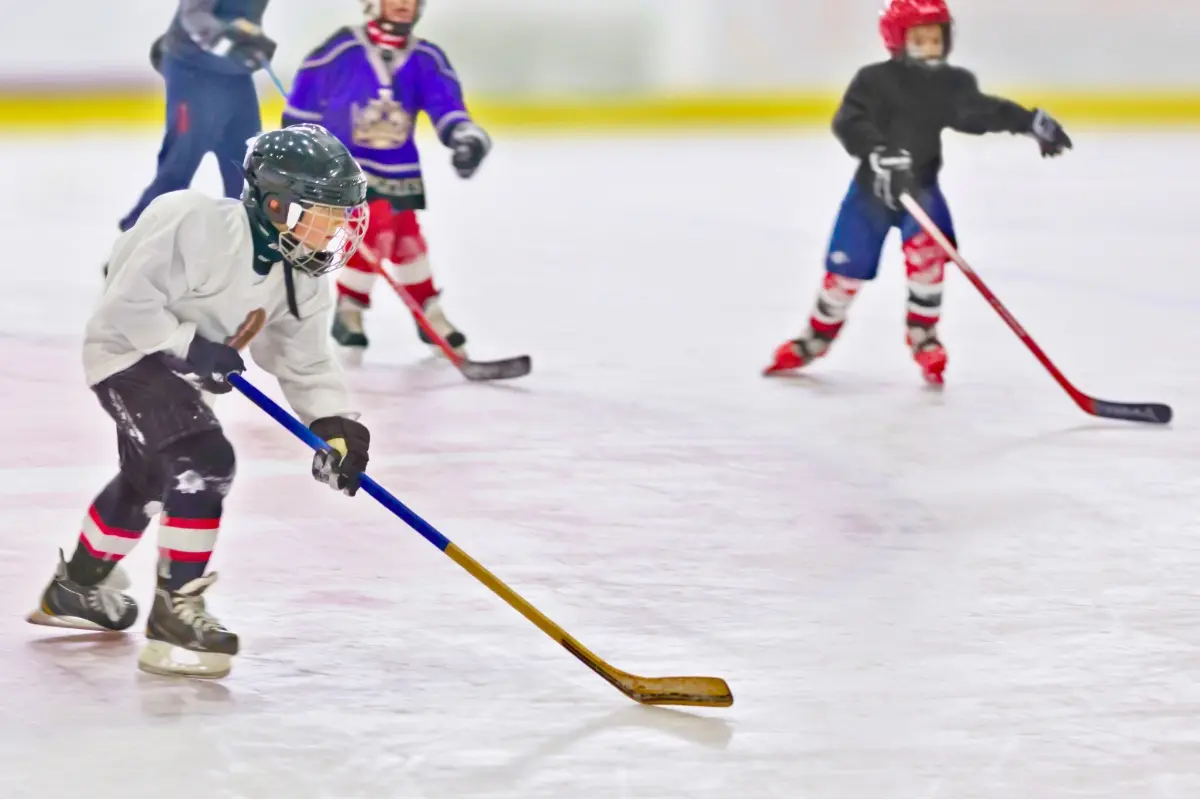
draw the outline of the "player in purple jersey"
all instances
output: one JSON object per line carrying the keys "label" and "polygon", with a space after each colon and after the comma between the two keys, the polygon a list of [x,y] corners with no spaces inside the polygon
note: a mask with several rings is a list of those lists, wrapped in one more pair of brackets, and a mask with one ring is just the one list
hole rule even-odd
{"label": "player in purple jersey", "polygon": [[[424,0],[363,0],[368,20],[364,26],[342,27],[307,56],[297,75],[284,112],[284,125],[313,121],[324,126],[345,143],[367,174],[371,221],[364,242],[423,308],[434,328],[460,351],[467,339],[444,317],[415,211],[427,208],[418,150],[413,137],[415,117],[422,111],[428,115],[442,143],[453,150],[452,164],[462,178],[471,178],[491,148],[489,136],[470,118],[459,81],[442,49],[411,34],[424,9]],[[339,299],[331,335],[343,346],[365,348],[368,343],[362,321],[377,275],[365,257],[357,254],[348,262],[337,284]],[[428,345],[432,343],[418,326],[418,334]]]}

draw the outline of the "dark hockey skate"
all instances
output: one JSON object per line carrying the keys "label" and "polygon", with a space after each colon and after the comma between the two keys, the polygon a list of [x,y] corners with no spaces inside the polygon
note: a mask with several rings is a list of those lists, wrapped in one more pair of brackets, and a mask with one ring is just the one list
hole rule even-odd
{"label": "dark hockey skate", "polygon": [[358,304],[343,297],[338,303],[334,316],[331,332],[332,338],[339,344],[345,347],[365,349],[369,343],[364,330],[362,319],[363,308]]}
{"label": "dark hockey skate", "polygon": [[116,573],[107,580],[91,586],[78,583],[70,579],[64,555],[60,548],[58,566],[54,577],[43,593],[39,607],[27,616],[27,621],[33,624],[82,630],[101,631],[121,631],[130,627],[137,619],[138,609],[136,602],[114,586],[116,576],[124,577],[123,573]]}
{"label": "dark hockey skate", "polygon": [[[434,329],[443,337],[453,350],[465,357],[466,336],[448,321],[442,309],[439,296],[435,295],[426,301],[422,308],[426,317]],[[435,344],[419,324],[415,324],[421,341],[425,344],[436,348]]]}
{"label": "dark hockey skate", "polygon": [[174,676],[178,675],[205,678],[222,678],[231,671],[231,658],[239,652],[238,636],[224,628],[206,609],[203,594],[218,579],[215,572],[186,583],[179,591],[171,591],[160,585],[156,590],[154,602],[147,620],[146,631],[147,642],[138,660],[139,669],[150,673]]}

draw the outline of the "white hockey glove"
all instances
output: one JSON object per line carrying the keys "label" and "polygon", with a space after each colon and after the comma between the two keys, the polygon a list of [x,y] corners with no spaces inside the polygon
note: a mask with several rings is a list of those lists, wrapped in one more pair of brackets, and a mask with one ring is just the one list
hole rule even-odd
{"label": "white hockey glove", "polygon": [[912,168],[912,157],[908,150],[884,146],[875,148],[867,160],[874,175],[874,186],[873,193],[891,210],[900,210],[899,197],[904,194],[913,192],[915,183]]}

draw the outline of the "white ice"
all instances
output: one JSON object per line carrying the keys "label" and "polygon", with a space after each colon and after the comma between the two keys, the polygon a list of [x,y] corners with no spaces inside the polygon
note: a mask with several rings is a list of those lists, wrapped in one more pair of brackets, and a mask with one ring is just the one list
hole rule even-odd
{"label": "white ice", "polygon": [[[417,343],[412,323],[381,284],[368,324],[374,346],[351,379],[374,435],[371,474],[605,659],[640,675],[713,674],[729,679],[737,704],[696,713],[639,707],[626,700],[369,498],[345,499],[311,481],[306,449],[238,395],[219,402],[241,464],[213,565],[222,575],[210,605],[245,643],[232,675],[220,684],[152,677],[134,670],[141,637],[66,636],[23,622],[88,504],[115,468],[112,426],[82,382],[78,341],[117,222],[151,175],[155,136],[7,139],[0,151],[0,230],[7,245],[0,320],[6,461],[0,472],[0,718],[0,794],[68,796],[369,796],[1194,795],[1200,792],[1200,416],[1200,277],[1193,186],[1200,164],[1193,134],[1077,133],[1075,153],[1044,162],[1029,139],[949,137],[946,180],[965,255],[1073,381],[1102,398],[1173,402],[1179,419],[1170,429],[1091,419],[1079,411],[961,276],[951,272],[943,332],[951,357],[944,394],[924,388],[903,344],[903,279],[895,241],[830,357],[799,379],[761,379],[775,345],[799,332],[821,273],[823,246],[853,165],[824,130],[770,136],[538,139],[502,138],[476,181],[454,179],[441,149],[426,147],[433,209],[423,217],[449,316],[469,334],[477,358],[532,353],[535,374],[511,385],[469,385]],[[128,560],[140,602],[149,603],[155,549],[151,538]],[[211,163],[198,185],[217,190]]]}

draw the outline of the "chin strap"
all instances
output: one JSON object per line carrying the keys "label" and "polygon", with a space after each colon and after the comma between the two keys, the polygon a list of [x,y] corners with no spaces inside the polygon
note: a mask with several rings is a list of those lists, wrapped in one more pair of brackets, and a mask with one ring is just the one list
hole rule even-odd
{"label": "chin strap", "polygon": [[298,306],[295,295],[294,278],[294,269],[290,263],[285,259],[283,263],[285,288],[289,312],[297,319],[301,318],[298,311]]}
{"label": "chin strap", "polygon": [[394,23],[376,19],[368,21],[366,28],[369,39],[377,46],[387,48],[402,49],[406,46],[413,27],[411,23]]}
{"label": "chin strap", "polygon": [[289,312],[299,320],[298,304],[295,297],[294,276],[294,269],[279,249],[279,233],[268,220],[264,224],[265,214],[255,205],[248,205],[247,209],[250,225],[255,257],[254,264],[255,271],[262,275],[267,275],[276,263],[282,262],[284,273],[284,280]]}

